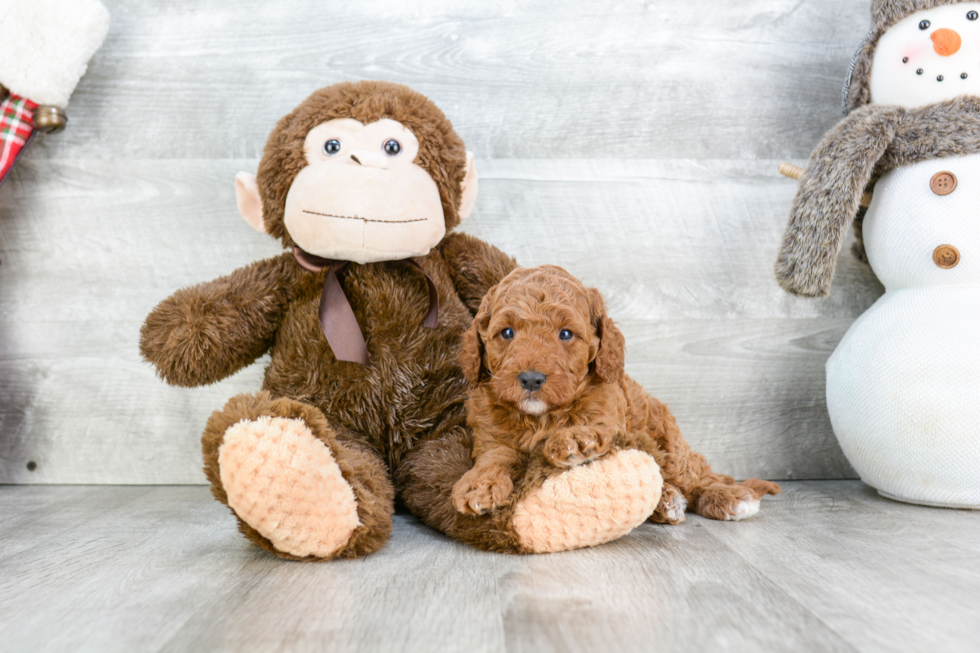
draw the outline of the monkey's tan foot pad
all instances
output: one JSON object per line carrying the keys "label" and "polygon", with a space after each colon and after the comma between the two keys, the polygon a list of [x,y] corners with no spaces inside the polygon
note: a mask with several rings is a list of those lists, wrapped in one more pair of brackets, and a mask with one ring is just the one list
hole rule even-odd
{"label": "monkey's tan foot pad", "polygon": [[622,450],[586,465],[578,466],[546,480],[541,487],[521,501],[515,509],[513,525],[521,546],[535,553],[548,553],[598,545],[625,535],[649,518],[659,503],[663,484],[659,466],[651,456],[636,450]]}
{"label": "monkey's tan foot pad", "polygon": [[303,420],[261,416],[258,420],[243,420],[228,428],[219,449],[218,459],[221,481],[228,497],[228,504],[239,517],[271,542],[277,550],[299,557],[314,556],[326,559],[345,545],[359,524],[356,499],[351,487],[343,477],[329,447],[315,437]]}

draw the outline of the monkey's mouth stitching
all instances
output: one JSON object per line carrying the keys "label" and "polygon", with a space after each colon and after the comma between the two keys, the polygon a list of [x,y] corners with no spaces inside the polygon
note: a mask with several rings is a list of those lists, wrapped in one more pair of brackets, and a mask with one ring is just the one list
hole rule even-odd
{"label": "monkey's mouth stitching", "polygon": [[426,219],[396,220],[384,220],[372,219],[356,216],[344,216],[315,212],[313,211],[303,210],[304,213],[325,217],[335,218],[339,219],[358,220],[365,222],[380,223],[391,223],[395,224],[421,222],[426,221]]}

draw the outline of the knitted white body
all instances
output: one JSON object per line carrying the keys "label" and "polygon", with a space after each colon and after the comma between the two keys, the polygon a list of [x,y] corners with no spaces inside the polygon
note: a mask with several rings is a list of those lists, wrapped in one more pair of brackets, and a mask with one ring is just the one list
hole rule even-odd
{"label": "knitted white body", "polygon": [[[869,261],[887,292],[851,326],[827,364],[827,402],[834,430],[845,454],[865,482],[891,498],[930,505],[980,509],[980,155],[927,161],[889,172],[876,184],[873,202],[864,220],[864,238]],[[933,262],[933,252],[939,245],[955,245],[962,257],[956,268],[942,269]],[[950,195],[939,196],[929,188],[932,177],[943,170],[956,174],[958,186]]]}

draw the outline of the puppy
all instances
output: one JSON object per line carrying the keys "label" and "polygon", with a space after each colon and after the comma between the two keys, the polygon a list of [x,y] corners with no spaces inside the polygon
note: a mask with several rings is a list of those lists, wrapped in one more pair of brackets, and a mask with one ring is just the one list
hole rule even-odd
{"label": "puppy", "polygon": [[587,288],[557,265],[515,269],[486,294],[471,328],[464,336],[460,358],[463,372],[471,386],[467,402],[468,422],[472,429],[474,466],[454,485],[453,504],[460,513],[475,515],[490,511],[508,500],[513,491],[514,474],[528,454],[540,446],[550,464],[566,468],[587,463],[609,452],[614,439],[626,437],[658,460],[664,481],[662,500],[650,519],[660,523],[680,523],[689,508],[701,516],[722,520],[740,520],[758,513],[761,496],[780,492],[778,484],[755,479],[736,484],[733,478],[714,473],[703,457],[690,449],[666,406],[650,396],[624,372],[625,346],[624,337],[607,315],[603,299],[595,288]]}

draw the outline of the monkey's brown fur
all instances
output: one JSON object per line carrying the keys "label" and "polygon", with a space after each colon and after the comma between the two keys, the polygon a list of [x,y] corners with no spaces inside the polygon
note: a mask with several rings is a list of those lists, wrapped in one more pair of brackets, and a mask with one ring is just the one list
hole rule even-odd
{"label": "monkey's brown fur", "polygon": [[[516,269],[488,292],[473,323],[464,338],[460,361],[472,388],[467,403],[467,421],[473,430],[475,466],[455,486],[453,500],[458,512],[477,515],[508,502],[516,478],[532,452],[558,469],[583,464],[608,453],[616,440],[628,439],[653,456],[661,467],[665,493],[652,519],[663,522],[680,520],[669,511],[679,492],[696,513],[719,520],[735,516],[741,500],[780,492],[777,484],[754,479],[736,485],[731,477],[715,474],[702,456],[690,450],[667,407],[649,395],[624,372],[625,344],[622,334],[608,316],[603,299],[596,289],[587,289],[563,269],[555,266]],[[517,375],[529,371],[546,374],[545,382],[536,390],[523,389]],[[538,402],[547,407],[543,414],[527,414],[528,402]],[[558,336],[563,330],[571,336],[565,341]],[[509,328],[510,338],[502,335]]]}
{"label": "monkey's brown fur", "polygon": [[[209,420],[203,439],[205,469],[217,500],[228,503],[217,469],[217,452],[228,425],[261,415],[302,418],[318,438],[328,444],[356,497],[361,525],[339,555],[356,556],[378,549],[388,537],[395,490],[391,472],[404,501],[428,522],[450,533],[452,526],[439,518],[439,507],[428,494],[444,484],[450,489],[462,471],[440,464],[428,468],[421,442],[468,437],[464,414],[465,383],[457,361],[459,341],[485,291],[514,267],[514,261],[495,248],[467,235],[450,233],[429,255],[416,259],[438,288],[440,308],[438,329],[421,326],[429,306],[425,277],[404,261],[351,266],[341,280],[371,353],[372,366],[337,361],[320,329],[318,308],[326,272],[310,273],[299,266],[291,253],[255,263],[222,278],[176,292],[154,309],[141,329],[141,352],[169,384],[190,387],[213,383],[251,363],[267,351],[271,356],[261,394],[235,397]],[[266,228],[290,249],[293,243],[282,222],[284,199],[295,176],[306,164],[301,150],[306,133],[317,124],[336,117],[352,117],[366,123],[389,117],[411,128],[421,141],[417,162],[434,178],[443,202],[447,229],[457,224],[466,151],[445,116],[423,96],[399,85],[366,82],[332,86],[315,93],[280,122],[269,138],[258,175]],[[239,519],[240,528],[254,543],[287,558],[252,528]],[[413,447],[423,454],[411,459]]]}
{"label": "monkey's brown fur", "polygon": [[[494,551],[525,552],[512,525],[515,503],[484,517],[459,516],[450,502],[453,484],[471,467],[472,436],[465,422],[466,383],[458,361],[460,341],[486,291],[516,266],[513,260],[493,247],[467,235],[450,233],[427,255],[416,260],[437,286],[440,324],[433,330],[422,326],[430,304],[425,277],[405,260],[351,265],[340,280],[370,351],[370,367],[336,360],[320,328],[318,308],[327,270],[314,274],[301,268],[291,253],[255,263],[215,280],[176,292],[152,310],[141,330],[141,352],[169,384],[190,387],[214,383],[251,363],[267,351],[271,357],[260,394],[236,396],[210,418],[202,440],[206,472],[216,499],[229,505],[217,460],[228,427],[258,417],[299,418],[330,450],[355,497],[360,524],[342,549],[322,558],[358,556],[377,550],[389,536],[395,494],[424,522],[464,542]],[[294,244],[282,221],[285,198],[297,174],[304,168],[303,141],[311,127],[333,118],[352,117],[366,124],[388,117],[410,128],[421,144],[416,163],[428,172],[438,187],[448,230],[457,224],[467,157],[463,145],[442,112],[423,96],[403,86],[377,82],[343,83],[316,92],[280,122],[268,140],[257,178],[266,231],[280,239],[287,250]],[[533,456],[526,462],[515,502],[541,486],[547,478],[562,472]],[[296,558],[276,547],[236,514],[241,531],[254,543],[284,558]],[[635,448],[627,438],[614,445]]]}

